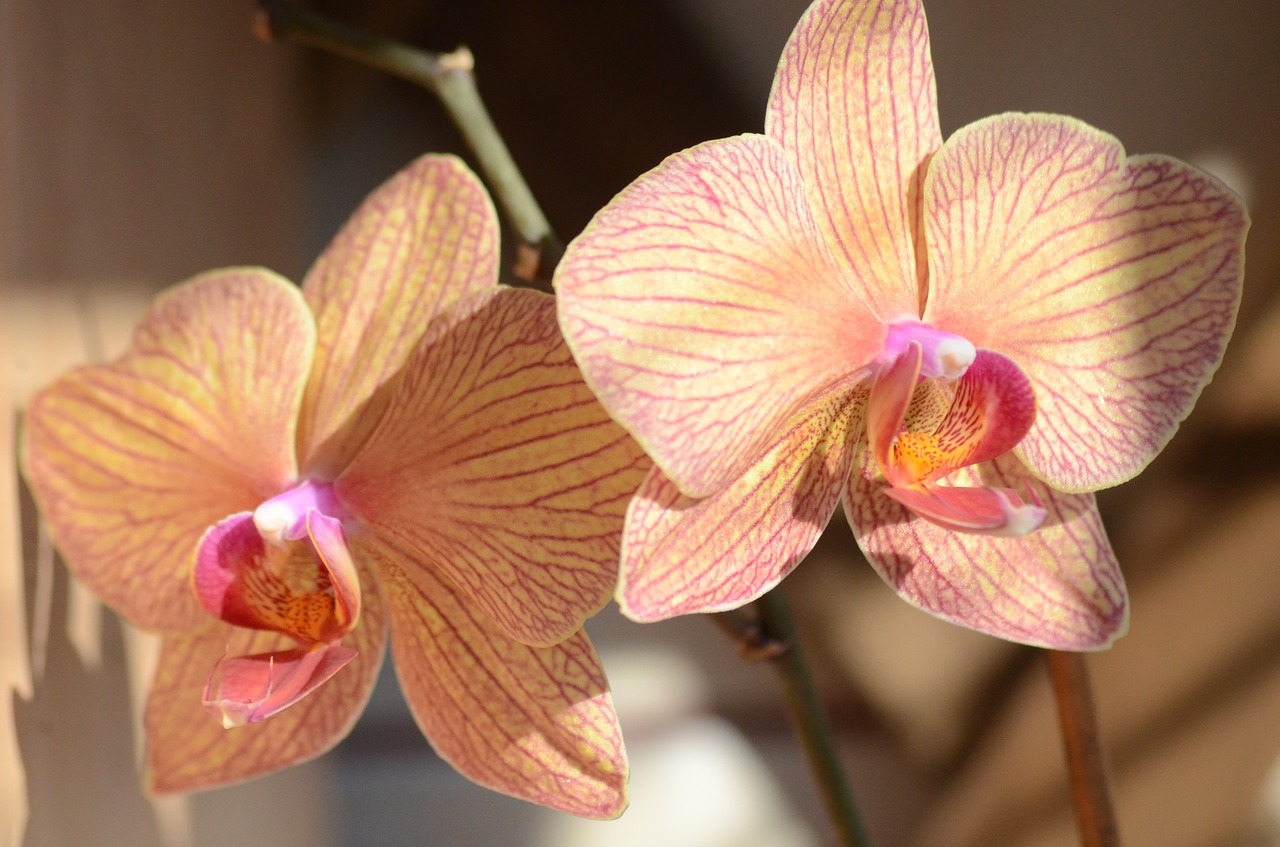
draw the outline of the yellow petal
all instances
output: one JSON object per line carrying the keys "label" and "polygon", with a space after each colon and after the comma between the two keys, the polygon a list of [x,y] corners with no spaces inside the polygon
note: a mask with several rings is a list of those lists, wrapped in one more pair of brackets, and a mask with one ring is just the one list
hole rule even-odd
{"label": "yellow petal", "polygon": [[741,475],[780,434],[781,428],[796,411],[823,391],[855,378],[879,351],[887,332],[839,269],[817,231],[797,173],[777,144],[762,136],[746,135],[703,144],[672,156],[613,199],[570,246],[556,273],[560,323],[586,379],[612,416],[625,426],[684,494],[699,498],[713,494]]}
{"label": "yellow petal", "polygon": [[315,328],[296,287],[263,269],[229,269],[205,274],[162,293],[136,330],[131,349],[115,364],[74,370],[33,398],[25,419],[25,469],[56,543],[71,568],[101,597],[139,627],[177,632],[202,622],[204,615],[191,593],[187,576],[203,531],[229,514],[252,509],[294,478],[294,424],[312,353]]}
{"label": "yellow petal", "polygon": [[619,540],[626,503],[650,466],[636,444],[607,416],[582,380],[556,325],[553,298],[540,292],[503,288],[477,294],[456,305],[433,324],[406,368],[404,379],[377,432],[334,486],[341,501],[360,522],[414,549],[434,563],[509,636],[530,644],[554,644],[569,636],[606,603],[616,581]]}
{"label": "yellow petal", "polygon": [[841,266],[884,320],[919,316],[925,289],[924,245],[919,230],[920,191],[927,159],[941,144],[926,18],[918,0],[818,0],[802,17],[784,49],[769,102],[766,125],[768,135],[781,143],[802,175],[817,224]]}
{"label": "yellow petal", "polygon": [[497,283],[498,229],[492,204],[477,178],[454,156],[429,155],[419,158],[371,194],[340,231],[309,272],[304,285],[305,295],[315,314],[319,338],[313,375],[308,385],[299,427],[299,457],[304,471],[324,477],[336,475],[372,429],[389,394],[391,381],[432,319],[457,298]]}
{"label": "yellow petal", "polygon": [[358,626],[342,640],[343,647],[354,648],[359,654],[317,689],[279,713],[260,722],[227,729],[204,708],[202,697],[212,669],[225,656],[244,656],[292,649],[294,641],[275,633],[248,630],[217,623],[194,635],[166,637],[145,713],[147,782],[150,789],[160,793],[193,791],[257,777],[314,758],[337,744],[351,729],[371,694],[384,654],[387,629],[382,600],[370,571],[361,567],[364,606]]}
{"label": "yellow petal", "polygon": [[681,495],[675,485],[655,468],[635,496],[628,511],[617,598],[623,613],[635,620],[649,622],[682,614],[724,611],[745,605],[777,585],[810,551],[830,519],[845,488],[853,452],[861,432],[850,430],[858,425],[866,392],[860,391],[853,396],[837,395],[816,403],[792,421],[780,440],[745,474],[718,494],[697,501]]}
{"label": "yellow petal", "polygon": [[625,809],[628,765],[619,726],[602,667],[586,635],[580,629],[562,643],[548,647],[530,647],[508,638],[456,589],[426,566],[366,536],[359,543],[368,545],[383,574],[390,603],[392,642],[398,676],[414,717],[438,754],[465,776],[486,787],[545,806],[590,818],[614,818]]}
{"label": "yellow petal", "polygon": [[1212,177],[1173,159],[1157,156],[1126,157],[1119,141],[1077,120],[1060,116],[1007,114],[983,120],[958,131],[932,160],[926,190],[932,288],[925,321],[1010,357],[1032,378],[1039,407],[1038,419],[1019,448],[1031,469],[1062,490],[1094,490],[1123,482],[1143,469],[1166,444],[1217,367],[1235,320],[1243,274],[1243,248],[1248,219],[1240,200]]}

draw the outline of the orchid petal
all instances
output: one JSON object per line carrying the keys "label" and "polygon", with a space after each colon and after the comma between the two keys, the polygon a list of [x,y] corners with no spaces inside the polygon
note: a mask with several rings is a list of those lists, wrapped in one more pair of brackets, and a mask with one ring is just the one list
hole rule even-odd
{"label": "orchid petal", "polygon": [[782,144],[801,173],[823,240],[832,245],[843,273],[854,280],[863,297],[886,320],[919,316],[926,286],[924,248],[919,226],[921,186],[928,157],[942,144],[925,14],[918,0],[818,0],[803,15],[785,47],[773,85],[766,121],[767,134]]}
{"label": "orchid petal", "polygon": [[342,646],[359,654],[315,691],[269,719],[228,731],[206,712],[201,696],[213,668],[226,657],[237,657],[284,651],[295,646],[288,636],[215,624],[194,635],[166,637],[145,714],[147,779],[151,790],[162,793],[195,791],[260,776],[312,758],[330,749],[349,732],[370,696],[383,658],[387,631],[382,602],[375,588],[375,576],[362,566],[364,605],[359,624],[343,640]]}
{"label": "orchid petal", "polygon": [[924,320],[1009,355],[1033,379],[1040,415],[1019,449],[1032,471],[1062,490],[1097,490],[1137,475],[1167,443],[1219,363],[1236,317],[1243,271],[1243,241],[1249,220],[1239,199],[1210,176],[1175,160],[1157,156],[1126,157],[1117,140],[1074,119],[1059,116],[1008,114],[987,119],[960,130],[933,159],[925,191],[933,289]]}
{"label": "orchid petal", "polygon": [[205,530],[226,515],[250,509],[288,484],[296,473],[293,446],[294,422],[312,355],[315,327],[297,288],[267,270],[248,268],[209,272],[162,293],[136,329],[131,349],[113,364],[73,370],[36,396],[25,413],[25,470],[53,536],[69,565],[97,594],[139,628],[177,632],[197,625],[205,616],[189,592],[188,577],[193,551]]}
{"label": "orchid petal", "polygon": [[683,614],[725,611],[751,602],[778,584],[810,551],[830,519],[846,485],[859,432],[850,430],[860,413],[865,391],[821,401],[797,417],[774,445],[742,477],[717,494],[699,501],[682,495],[672,481],[655,468],[637,492],[628,510],[617,599],[624,615],[645,623]]}
{"label": "orchid petal", "polygon": [[314,375],[308,386],[299,424],[298,445],[303,468],[322,476],[335,476],[377,423],[379,409],[389,398],[393,379],[430,321],[457,298],[497,284],[498,226],[492,204],[478,179],[454,156],[426,155],[414,161],[369,196],[309,271],[303,288],[315,316],[320,335]]}
{"label": "orchid petal", "polygon": [[763,136],[746,135],[706,143],[671,156],[612,200],[569,247],[556,273],[560,323],[586,380],[613,417],[631,432],[663,471],[690,498],[711,495],[741,475],[777,437],[781,427],[802,405],[829,388],[858,374],[880,348],[886,330],[848,284],[816,229],[797,172],[777,145]]}
{"label": "orchid petal", "polygon": [[946,481],[952,485],[1030,490],[1048,514],[1040,530],[1021,537],[1002,537],[950,531],[917,516],[888,496],[867,452],[860,471],[854,470],[844,508],[859,544],[878,574],[906,601],[942,619],[1012,641],[1057,649],[1092,650],[1107,647],[1127,629],[1127,596],[1120,570],[1107,538],[1092,494],[1064,494],[1033,478],[1014,456],[1006,455],[983,465],[960,470]]}
{"label": "orchid petal", "polygon": [[403,382],[375,435],[334,485],[344,505],[365,525],[412,548],[438,568],[511,637],[529,644],[555,644],[570,635],[606,603],[616,582],[618,547],[626,504],[650,466],[637,445],[605,413],[582,380],[556,325],[553,298],[540,292],[502,288],[468,297],[432,324],[406,368]]}
{"label": "orchid petal", "polygon": [[923,486],[912,488],[885,487],[882,493],[910,509],[913,513],[949,530],[1003,536],[1022,536],[1039,528],[1048,514],[1043,507],[1024,503],[1015,490],[1002,488],[941,486]]}
{"label": "orchid petal", "polygon": [[207,684],[203,700],[206,709],[228,729],[262,721],[293,705],[327,681],[358,654],[355,650],[338,644],[327,644],[248,656],[227,657],[216,664]]}
{"label": "orchid petal", "polygon": [[197,598],[209,614],[233,626],[279,632],[303,642],[331,641],[341,637],[352,626],[352,609],[359,611],[359,584],[341,536],[326,538],[327,552],[336,565],[333,573],[318,557],[310,541],[294,542],[283,548],[267,544],[257,530],[251,512],[231,516],[210,529],[199,543],[191,580]]}
{"label": "orchid petal", "polygon": [[899,357],[877,373],[868,400],[866,425],[869,440],[876,462],[892,483],[898,483],[893,474],[892,447],[903,427],[903,423],[916,391],[922,358],[921,344],[911,343]]}
{"label": "orchid petal", "polygon": [[391,604],[391,628],[396,670],[414,717],[438,754],[465,776],[486,787],[545,806],[592,818],[614,818],[625,809],[628,766],[620,729],[602,667],[586,635],[580,630],[560,644],[534,648],[510,639],[481,614],[465,596],[424,563],[406,560],[391,549],[367,536],[358,543],[367,544],[385,578]]}

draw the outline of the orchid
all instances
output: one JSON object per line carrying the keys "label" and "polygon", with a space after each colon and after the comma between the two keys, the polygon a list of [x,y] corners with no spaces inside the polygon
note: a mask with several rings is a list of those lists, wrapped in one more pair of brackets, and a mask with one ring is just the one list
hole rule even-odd
{"label": "orchid", "polygon": [[649,465],[631,439],[608,418],[585,386],[558,331],[551,296],[497,285],[498,233],[495,211],[479,182],[456,157],[423,156],[370,196],[311,269],[301,290],[264,268],[233,268],[206,273],[161,294],[137,327],[130,350],[112,364],[75,369],[41,392],[26,411],[25,470],[56,543],[73,571],[129,622],[162,635],[162,649],[145,713],[147,781],[157,792],[187,791],[260,775],[315,756],[346,735],[369,697],[389,638],[402,688],[419,726],[441,756],[482,786],[589,817],[615,817],[625,806],[626,758],[605,675],[581,624],[605,604],[614,587],[623,512]]}
{"label": "orchid", "polygon": [[1127,628],[1127,591],[1091,494],[1137,475],[1169,441],[1221,360],[1239,305],[1247,215],[1238,198],[1211,176],[1169,157],[1126,156],[1118,140],[1073,118],[1047,114],[998,114],[941,138],[925,17],[918,0],[818,0],[806,11],[784,49],[768,103],[765,132],[707,142],[671,156],[613,198],[569,247],[556,275],[560,324],[590,387],[656,463],[626,513],[618,600],[626,614],[640,621],[737,608],[776,586],[810,550],[841,501],[860,548],[884,581],[910,603],[944,619],[1014,641],[1075,651],[1106,647]]}

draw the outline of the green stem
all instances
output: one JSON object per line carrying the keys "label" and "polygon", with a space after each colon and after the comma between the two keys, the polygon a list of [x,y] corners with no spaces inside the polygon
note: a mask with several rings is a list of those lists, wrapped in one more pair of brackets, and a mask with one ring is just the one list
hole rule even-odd
{"label": "green stem", "polygon": [[721,615],[713,616],[718,624],[738,637],[740,651],[745,658],[768,661],[778,673],[786,703],[839,843],[843,847],[867,847],[870,843],[862,824],[839,760],[830,728],[794,626],[793,618],[780,590],[775,588],[754,603],[758,618],[752,625],[742,625],[741,620]]}
{"label": "green stem", "polygon": [[548,278],[564,251],[483,104],[473,74],[474,58],[466,46],[449,53],[438,53],[419,49],[350,29],[313,13],[273,0],[260,0],[259,30],[267,38],[285,38],[357,61],[422,86],[439,99],[474,154],[494,196],[522,242],[518,252],[515,273],[523,279]]}
{"label": "green stem", "polygon": [[1074,804],[1083,847],[1119,847],[1120,842],[1116,817],[1110,791],[1106,759],[1101,740],[1092,691],[1084,656],[1079,653],[1048,650],[1046,655],[1058,708]]}

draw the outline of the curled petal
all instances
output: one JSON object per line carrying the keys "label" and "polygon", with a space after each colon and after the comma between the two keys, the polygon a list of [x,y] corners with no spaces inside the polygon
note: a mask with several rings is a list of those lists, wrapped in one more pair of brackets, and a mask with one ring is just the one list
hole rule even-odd
{"label": "curled petal", "polygon": [[919,316],[925,290],[924,246],[919,227],[921,187],[928,157],[941,145],[934,78],[924,11],[917,0],[817,0],[800,19],[783,52],[769,102],[766,124],[768,135],[780,143],[802,175],[817,226],[833,249],[841,267],[884,321]]}
{"label": "curled petal", "polygon": [[848,478],[852,456],[860,433],[855,428],[865,395],[861,391],[853,396],[836,396],[816,404],[792,422],[779,440],[740,478],[715,495],[697,501],[683,495],[656,467],[635,495],[628,510],[617,599],[624,614],[643,623],[683,614],[725,611],[754,600],[778,584],[811,550],[835,509]]}
{"label": "curled petal", "polygon": [[290,638],[273,632],[253,631],[216,624],[195,635],[166,637],[145,714],[147,780],[151,789],[159,793],[195,791],[260,776],[312,758],[330,749],[349,732],[371,694],[382,660],[386,638],[386,621],[372,573],[361,567],[361,580],[364,587],[364,606],[359,624],[343,639],[343,646],[359,654],[310,694],[269,719],[228,730],[206,712],[201,694],[215,665],[226,656],[246,656],[287,651],[295,645]]}
{"label": "curled petal", "polygon": [[328,560],[318,557],[317,548],[307,541],[294,542],[283,548],[266,543],[259,533],[249,512],[231,516],[210,529],[200,542],[191,581],[198,600],[211,615],[234,626],[278,632],[307,643],[332,641],[342,637],[352,626],[360,604],[360,587],[340,529],[319,524]]}
{"label": "curled petal", "polygon": [[327,681],[357,655],[356,651],[337,643],[247,656],[226,657],[216,664],[207,682],[203,699],[206,710],[228,729],[262,721],[293,705]]}
{"label": "curled petal", "polygon": [[912,488],[886,487],[882,493],[907,507],[917,515],[949,530],[1001,536],[1022,536],[1037,529],[1043,522],[1047,513],[1043,507],[1024,503],[1019,495],[1011,489],[978,487],[923,486]]}
{"label": "curled petal", "polygon": [[307,472],[330,477],[338,473],[372,430],[393,386],[389,384],[414,348],[426,325],[455,299],[497,284],[498,226],[492,204],[478,180],[457,157],[426,155],[416,160],[372,193],[353,215],[310,270],[303,285],[307,301],[315,313],[320,341],[299,424],[299,457]]}
{"label": "curled petal", "polygon": [[663,471],[688,497],[708,497],[741,475],[777,437],[785,421],[816,395],[856,376],[876,356],[886,331],[837,265],[815,224],[798,173],[777,144],[762,136],[745,135],[706,143],[672,156],[633,183],[605,207],[569,247],[555,274],[560,324],[587,381],[612,416],[631,432]]}
{"label": "curled petal", "polygon": [[910,343],[902,354],[876,374],[868,402],[866,423],[869,441],[878,466],[891,482],[897,484],[892,448],[903,427],[903,423],[916,391],[921,365],[921,346],[917,343]]}
{"label": "curled petal", "polygon": [[1142,470],[1170,438],[1217,367],[1234,324],[1243,276],[1243,242],[1249,220],[1239,199],[1212,177],[1173,159],[1156,156],[1126,157],[1117,139],[1073,119],[1059,116],[1004,114],[959,130],[932,160],[926,191],[932,286],[925,321],[1010,356],[1032,378],[1040,414],[1019,450],[1034,472],[1062,490],[1094,490],[1122,482]]}
{"label": "curled petal", "polygon": [[620,729],[602,667],[586,635],[580,630],[558,645],[534,648],[508,638],[452,585],[433,574],[431,568],[365,536],[385,578],[391,606],[392,641],[397,673],[414,717],[436,751],[466,777],[489,788],[545,806],[590,818],[615,818],[625,809],[628,766]]}
{"label": "curled petal", "polygon": [[608,417],[582,380],[556,325],[553,298],[540,292],[504,288],[483,292],[458,303],[431,326],[407,367],[401,386],[375,435],[334,485],[341,500],[363,524],[414,549],[443,573],[509,636],[529,644],[555,644],[569,636],[606,603],[616,583],[619,538],[626,504],[650,466],[637,445]]}
{"label": "curled petal", "polygon": [[55,540],[71,568],[100,596],[137,626],[151,630],[179,631],[198,625],[204,614],[190,594],[189,571],[196,546],[206,529],[227,515],[250,509],[288,484],[296,473],[293,445],[294,423],[312,355],[315,327],[297,288],[262,268],[212,271],[161,293],[136,330],[131,349],[114,364],[74,370],[34,397],[25,416],[25,471]]}
{"label": "curled petal", "polygon": [[1066,650],[1093,650],[1107,647],[1127,629],[1128,609],[1125,585],[1091,494],[1064,494],[1033,478],[1012,454],[955,473],[947,481],[954,486],[1000,488],[1031,492],[1048,514],[1039,530],[1021,537],[1004,537],[952,531],[918,517],[888,495],[868,455],[860,471],[855,469],[844,505],[862,551],[886,583],[911,604],[945,620],[1015,642]]}

